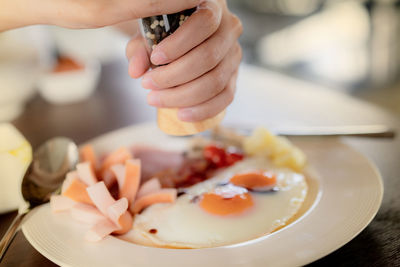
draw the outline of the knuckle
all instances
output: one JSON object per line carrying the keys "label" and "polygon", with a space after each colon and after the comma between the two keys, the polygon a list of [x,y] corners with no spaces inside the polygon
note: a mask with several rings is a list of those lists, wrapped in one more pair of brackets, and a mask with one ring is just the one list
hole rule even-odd
{"label": "knuckle", "polygon": [[236,31],[239,37],[242,34],[243,30],[243,25],[241,21],[236,15],[232,14],[231,17],[231,23],[233,26],[233,27]]}
{"label": "knuckle", "polygon": [[205,7],[202,11],[203,16],[203,20],[205,23],[204,25],[208,28],[213,31],[213,32],[217,30],[219,25],[220,20],[220,16],[218,12],[213,9],[209,7]]}
{"label": "knuckle", "polygon": [[214,79],[214,89],[216,92],[217,93],[221,91],[225,86],[225,74],[222,70],[218,70],[215,72]]}
{"label": "knuckle", "polygon": [[206,63],[207,68],[211,68],[217,65],[219,61],[220,57],[219,55],[220,53],[218,48],[214,48],[212,49],[207,49],[205,53],[205,57]]}

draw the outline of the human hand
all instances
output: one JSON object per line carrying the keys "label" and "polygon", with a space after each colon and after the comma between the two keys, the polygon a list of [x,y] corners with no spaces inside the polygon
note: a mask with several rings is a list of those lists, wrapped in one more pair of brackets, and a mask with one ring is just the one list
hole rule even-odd
{"label": "human hand", "polygon": [[200,4],[203,0],[171,0],[167,1],[163,0],[56,0],[0,0],[0,31],[29,25],[40,24],[44,24],[55,25],[68,28],[97,28],[149,16],[174,13],[185,9],[192,8]]}
{"label": "human hand", "polygon": [[[159,108],[179,108],[178,117],[183,121],[200,121],[215,116],[227,107],[233,101],[235,90],[237,73],[242,54],[238,39],[242,31],[242,25],[238,18],[229,11],[225,0],[209,0],[201,3],[197,11],[191,15],[181,27],[155,47],[150,57],[148,56],[143,37],[137,35],[128,44],[126,53],[129,60],[129,73],[134,79],[143,76],[142,86],[151,90],[148,96],[148,103]],[[147,72],[150,66],[150,62],[156,65],[164,65]]]}

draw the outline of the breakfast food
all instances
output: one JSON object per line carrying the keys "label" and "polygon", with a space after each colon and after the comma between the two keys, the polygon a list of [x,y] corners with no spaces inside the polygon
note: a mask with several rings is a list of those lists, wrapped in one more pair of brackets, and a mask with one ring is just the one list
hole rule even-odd
{"label": "breakfast food", "polygon": [[53,196],[51,206],[54,212],[70,212],[72,218],[92,226],[86,236],[87,241],[98,241],[110,234],[118,235],[120,239],[147,246],[174,248],[201,248],[227,245],[245,241],[268,234],[287,225],[300,208],[306,197],[308,188],[305,178],[301,172],[306,163],[305,154],[286,139],[272,135],[266,129],[258,128],[248,137],[237,135],[231,132],[220,132],[212,139],[192,138],[188,149],[181,153],[140,146],[129,148],[120,148],[99,160],[93,148],[89,145],[81,148],[81,159],[85,161],[77,165],[77,170],[69,173],[63,185],[61,196]]}
{"label": "breakfast food", "polygon": [[[258,157],[246,159],[222,171],[212,178],[188,188],[173,204],[159,204],[151,206],[135,217],[133,229],[121,238],[144,245],[163,247],[186,248],[194,248],[211,247],[232,244],[249,240],[269,233],[280,227],[284,226],[288,221],[299,209],[307,193],[307,186],[303,176],[290,170],[273,167],[265,158]],[[235,185],[235,180],[240,180],[240,185]]]}

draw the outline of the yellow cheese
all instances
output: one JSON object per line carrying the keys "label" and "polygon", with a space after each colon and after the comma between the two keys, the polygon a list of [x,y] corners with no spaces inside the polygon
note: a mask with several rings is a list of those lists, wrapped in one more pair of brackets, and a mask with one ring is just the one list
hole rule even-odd
{"label": "yellow cheese", "polygon": [[286,138],[274,135],[265,128],[260,127],[255,129],[251,135],[245,138],[243,145],[246,154],[253,156],[256,155],[261,156],[265,156],[274,162],[274,164],[280,167],[285,167],[290,168],[296,171],[301,171],[306,164],[306,156],[300,149],[296,147]]}
{"label": "yellow cheese", "polygon": [[20,189],[21,182],[26,170],[32,159],[32,149],[29,143],[17,129],[10,124],[4,123],[0,123],[0,212],[5,212],[16,209],[23,201]]}

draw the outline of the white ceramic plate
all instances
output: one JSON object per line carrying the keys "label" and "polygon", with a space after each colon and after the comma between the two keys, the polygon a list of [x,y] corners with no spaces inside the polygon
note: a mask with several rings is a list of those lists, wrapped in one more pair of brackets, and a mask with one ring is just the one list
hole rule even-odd
{"label": "white ceramic plate", "polygon": [[[36,209],[23,226],[23,232],[30,243],[43,255],[57,264],[64,266],[174,266],[208,266],[295,266],[307,264],[332,252],[348,242],[367,226],[378,210],[382,199],[383,189],[381,177],[374,166],[363,156],[337,139],[321,138],[297,140],[296,142],[306,153],[313,170],[308,170],[309,195],[298,218],[289,225],[269,235],[242,243],[224,247],[200,249],[167,249],[144,247],[123,241],[114,237],[109,237],[98,243],[89,243],[84,241],[83,237],[87,227],[72,220],[67,213],[52,214],[48,204]],[[151,144],[170,149],[181,149],[187,139],[169,137],[163,134],[153,125],[148,124],[119,130],[92,140],[97,152],[104,153],[123,145],[131,145],[135,143]]]}

